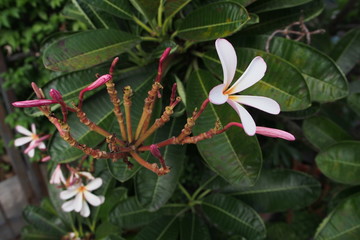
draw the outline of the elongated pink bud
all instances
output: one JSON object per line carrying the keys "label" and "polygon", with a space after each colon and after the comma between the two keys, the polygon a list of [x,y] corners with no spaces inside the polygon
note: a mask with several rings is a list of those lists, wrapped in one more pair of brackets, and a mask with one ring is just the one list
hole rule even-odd
{"label": "elongated pink bud", "polygon": [[113,75],[114,70],[116,65],[119,60],[119,59],[117,56],[112,62],[111,66],[109,70],[109,74],[112,75]]}
{"label": "elongated pink bud", "polygon": [[157,76],[155,80],[155,82],[156,82],[160,83],[161,81],[162,76],[163,72],[163,63],[164,61],[168,56],[171,50],[171,48],[166,48],[162,55],[161,56],[159,60],[158,71]]}
{"label": "elongated pink bud", "polygon": [[51,97],[53,99],[60,103],[61,102],[63,102],[63,99],[61,94],[58,90],[54,89],[50,89],[49,94]]}
{"label": "elongated pink bud", "polygon": [[264,127],[256,127],[256,134],[264,135],[264,136],[276,138],[281,138],[290,141],[294,141],[295,139],[295,137],[291,134],[285,131],[277,129]]}
{"label": "elongated pink bud", "polygon": [[22,108],[31,107],[36,107],[45,106],[57,103],[57,101],[56,100],[48,99],[38,99],[34,100],[29,100],[13,102],[12,105],[15,107],[24,107]]}
{"label": "elongated pink bud", "polygon": [[100,77],[88,86],[81,91],[79,95],[79,100],[82,101],[84,93],[88,91],[90,91],[97,88],[101,86],[112,79],[112,76],[110,74],[106,74],[101,76]]}
{"label": "elongated pink bud", "polygon": [[160,63],[160,64],[166,59],[169,54],[171,50],[171,48],[169,47],[168,48],[167,47],[161,56],[159,61]]}

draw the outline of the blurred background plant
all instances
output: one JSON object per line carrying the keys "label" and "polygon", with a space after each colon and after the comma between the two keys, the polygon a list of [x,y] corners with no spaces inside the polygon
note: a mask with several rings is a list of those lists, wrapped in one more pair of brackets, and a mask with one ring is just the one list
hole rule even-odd
{"label": "blurred background plant", "polygon": [[[112,57],[120,56],[120,62],[114,76],[118,91],[130,84],[135,91],[133,121],[137,121],[142,109],[143,99],[155,76],[157,59],[167,46],[173,49],[163,83],[165,96],[169,95],[171,83],[178,82],[178,93],[184,100],[177,109],[173,119],[153,137],[156,142],[178,134],[185,120],[207,95],[210,89],[221,82],[222,72],[214,47],[215,38],[225,37],[236,47],[238,58],[238,74],[242,73],[252,58],[260,54],[268,64],[268,70],[263,80],[247,90],[247,94],[267,96],[279,102],[283,112],[277,117],[270,117],[255,110],[251,111],[258,125],[280,128],[294,133],[298,140],[292,143],[261,137],[249,137],[240,130],[235,129],[193,146],[169,146],[161,150],[172,169],[170,174],[160,177],[136,165],[130,172],[122,161],[84,159],[88,170],[95,161],[95,176],[103,177],[104,185],[95,194],[105,195],[106,203],[93,210],[89,220],[80,219],[76,214],[62,212],[58,189],[49,184],[49,199],[45,199],[40,207],[30,205],[23,213],[29,225],[23,230],[23,239],[30,239],[35,236],[57,239],[72,232],[84,239],[179,239],[266,239],[355,239],[360,233],[360,191],[360,151],[360,83],[358,66],[360,53],[360,2],[351,0],[304,0],[300,1],[250,0],[219,1],[213,0],[184,0],[172,1],[152,0],[90,1],[75,0],[44,3],[37,1],[8,1],[0,22],[1,44],[9,69],[3,76],[7,87],[14,88],[19,100],[31,95],[30,82],[34,81],[44,89],[46,95],[51,88],[59,89],[66,102],[76,101],[79,91],[94,80],[95,73],[106,73]],[[112,132],[120,132],[111,113],[112,109],[104,90],[86,94],[84,109],[90,119]],[[76,164],[83,155],[70,147],[56,134],[50,145],[51,163],[47,165],[50,174],[58,163]],[[203,113],[193,130],[195,134],[209,130],[218,118],[222,124],[239,119],[227,107],[217,106]],[[105,139],[80,126],[76,118],[71,115],[69,122],[78,140],[92,146],[99,146]],[[39,114],[37,110],[27,109],[28,116],[17,112],[7,118],[10,124],[30,125]],[[51,127],[44,118],[36,118],[43,130],[50,131]],[[301,42],[295,40],[301,32],[304,37]],[[326,33],[309,34],[323,28]]]}

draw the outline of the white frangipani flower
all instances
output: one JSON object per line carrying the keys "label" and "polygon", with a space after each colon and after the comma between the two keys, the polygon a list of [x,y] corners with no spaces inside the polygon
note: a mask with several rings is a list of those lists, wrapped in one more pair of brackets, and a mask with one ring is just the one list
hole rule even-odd
{"label": "white frangipani flower", "polygon": [[62,191],[60,194],[60,199],[67,200],[74,197],[74,199],[65,202],[62,206],[63,211],[68,212],[73,211],[80,212],[80,215],[87,218],[90,214],[90,209],[88,203],[89,203],[93,206],[98,206],[102,204],[105,200],[104,196],[97,196],[90,192],[97,189],[102,185],[102,178],[96,178],[92,180],[85,186],[81,183],[75,184],[71,186],[66,190]]}
{"label": "white frangipani flower", "polygon": [[61,183],[66,184],[66,181],[64,176],[61,170],[61,166],[59,163],[53,172],[51,178],[49,182],[51,183],[49,184],[53,184],[60,185]]}
{"label": "white frangipani flower", "polygon": [[277,102],[270,98],[259,96],[235,95],[238,93],[248,88],[258,82],[264,75],[267,67],[265,61],[259,56],[255,57],[240,78],[230,87],[230,85],[235,75],[237,64],[237,58],[236,53],[231,43],[224,39],[217,39],[215,43],[216,49],[222,65],[223,73],[223,83],[214,87],[209,94],[209,101],[214,104],[220,105],[226,102],[236,111],[240,118],[246,134],[251,136],[255,134],[256,130],[256,125],[253,119],[249,113],[241,104],[250,106],[272,114],[278,114],[280,111],[280,107]]}
{"label": "white frangipani flower", "polygon": [[18,125],[15,127],[16,131],[26,136],[15,139],[14,144],[16,146],[21,146],[30,143],[28,148],[24,151],[30,156],[28,157],[34,157],[35,151],[36,146],[40,149],[46,149],[45,143],[41,141],[45,139],[40,139],[39,135],[36,134],[36,129],[35,124],[31,124],[31,132],[27,129],[22,126]]}

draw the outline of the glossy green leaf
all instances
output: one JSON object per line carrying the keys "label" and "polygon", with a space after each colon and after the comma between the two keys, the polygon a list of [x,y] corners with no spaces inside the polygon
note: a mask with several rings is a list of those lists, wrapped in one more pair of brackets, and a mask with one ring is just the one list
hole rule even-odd
{"label": "glossy green leaf", "polygon": [[48,184],[48,187],[47,187],[49,195],[50,200],[57,214],[64,224],[66,224],[69,229],[70,227],[70,223],[73,221],[71,213],[67,212],[64,212],[61,207],[62,205],[65,201],[61,199],[60,198],[59,196],[62,189],[52,184]]}
{"label": "glossy green leaf", "polygon": [[[202,156],[210,168],[230,183],[237,183],[254,184],[259,174],[262,164],[262,155],[256,137],[250,137],[246,135],[242,129],[235,127],[224,133],[217,135],[212,138],[198,142],[197,146]],[[192,73],[188,81],[187,90],[187,112],[191,114],[195,108],[199,108],[201,104],[201,100],[205,100],[208,96],[208,92],[219,83],[210,73],[204,70],[200,70]],[[228,104],[220,106],[213,105],[210,103],[198,119],[193,129],[193,134],[197,135],[210,130],[214,127],[217,120],[224,126],[231,121],[239,121],[239,117],[235,112]]]}
{"label": "glossy green leaf", "polygon": [[88,0],[87,2],[91,5],[98,9],[100,9],[104,11],[120,18],[129,20],[132,19],[133,11],[134,11],[129,3],[129,1],[125,0]]}
{"label": "glossy green leaf", "polygon": [[239,234],[247,239],[257,240],[264,239],[266,235],[266,231],[265,226],[260,216],[251,208],[239,200],[226,195],[218,194],[212,194],[204,199],[201,205],[203,210],[205,214],[212,223],[216,225],[219,229],[225,232],[235,234]]}
{"label": "glossy green leaf", "polygon": [[21,231],[21,239],[24,240],[58,240],[60,236],[54,235],[40,231],[33,226],[25,226]]}
{"label": "glossy green leaf", "polygon": [[334,209],[323,221],[317,230],[315,235],[314,240],[352,240],[357,239],[360,235],[360,195],[358,194],[349,198]]}
{"label": "glossy green leaf", "polygon": [[263,12],[258,14],[260,19],[260,23],[255,25],[250,26],[243,31],[247,33],[258,34],[271,33],[276,30],[285,28],[287,25],[291,24],[296,21],[299,21],[301,17],[306,21],[314,18],[320,14],[323,10],[324,4],[322,0],[313,0],[308,3],[298,6],[284,9],[280,9],[272,11]]}
{"label": "glossy green leaf", "polygon": [[117,187],[119,188],[112,189],[112,191],[108,193],[105,197],[106,197],[106,201],[100,206],[99,213],[99,218],[100,218],[105,221],[109,216],[111,212],[114,208],[116,206],[127,198],[127,189],[123,187]]}
{"label": "glossy green leaf", "polygon": [[[310,106],[309,93],[304,78],[301,74],[298,69],[288,62],[281,58],[263,51],[249,48],[238,48],[236,51],[238,57],[237,70],[236,75],[233,82],[243,73],[253,58],[257,56],[262,56],[267,64],[267,70],[264,77],[256,84],[240,93],[245,95],[245,94],[270,97],[279,103],[282,111],[292,111],[305,109]],[[203,59],[208,69],[212,71],[222,80],[222,70],[220,61],[215,51],[204,54]],[[221,83],[219,81],[212,86],[214,86]],[[289,79],[291,79],[291,84],[289,84]]]}
{"label": "glossy green leaf", "polygon": [[[171,170],[170,173],[163,176],[159,176],[144,168],[136,175],[136,192],[139,203],[146,207],[150,211],[156,211],[168,201],[177,187],[179,178],[182,172],[183,164],[185,156],[185,145],[170,145],[160,150],[164,159]],[[179,134],[184,124],[184,119],[177,118],[168,123],[162,128],[156,132],[154,143],[163,141]],[[157,159],[150,154],[146,162],[154,162],[159,164]]]}
{"label": "glossy green leaf", "polygon": [[66,17],[70,19],[76,20],[80,22],[85,23],[89,28],[93,28],[89,23],[85,16],[74,4],[69,2],[70,3],[66,4],[61,13]]}
{"label": "glossy green leaf", "polygon": [[[299,70],[305,79],[310,91],[311,100],[320,102],[335,101],[348,95],[348,86],[346,77],[333,60],[321,52],[305,44],[284,38],[275,37],[271,40],[269,49],[271,53],[276,55],[289,62]],[[237,46],[256,48],[264,50],[269,36],[258,36],[243,38],[238,37],[233,40]]]}
{"label": "glossy green leaf", "polygon": [[43,56],[43,60],[45,67],[55,71],[73,71],[87,68],[106,61],[126,51],[134,45],[139,39],[135,36],[119,30],[109,29],[99,29],[97,30],[93,30],[77,33],[63,38],[50,44],[44,51]]}
{"label": "glossy green leaf", "polygon": [[348,106],[359,116],[360,116],[360,93],[352,93],[354,94],[350,94],[347,99]]}
{"label": "glossy green leaf", "polygon": [[251,187],[229,186],[220,190],[243,201],[253,207],[258,211],[263,212],[274,212],[300,209],[309,205],[315,201],[319,197],[321,190],[321,185],[317,180],[310,176],[300,172],[282,169],[284,170],[263,170],[258,180],[255,185]]}
{"label": "glossy green leaf", "polygon": [[210,240],[212,239],[208,228],[206,224],[195,214],[191,212],[188,212],[180,221],[180,240],[195,240],[199,239],[204,240]]}
{"label": "glossy green leaf", "polygon": [[282,112],[281,115],[289,119],[301,120],[313,116],[319,112],[320,110],[321,105],[318,103],[313,103],[310,107],[304,110],[297,111],[293,112]]}
{"label": "glossy green leaf", "polygon": [[170,217],[162,217],[152,222],[144,228],[135,236],[134,240],[150,240],[148,239],[164,240],[177,239],[179,233],[178,220],[178,216],[172,216]]}
{"label": "glossy green leaf", "polygon": [[30,224],[40,231],[54,236],[60,237],[66,234],[67,231],[63,224],[61,223],[60,219],[44,210],[38,207],[34,206],[28,206],[24,209],[23,213],[24,219]]}
{"label": "glossy green leaf", "polygon": [[343,71],[346,74],[355,66],[360,59],[360,28],[357,28],[350,31],[344,36],[340,39],[340,41],[336,44],[331,52],[330,56],[333,58]]}
{"label": "glossy green leaf", "polygon": [[166,18],[171,18],[182,9],[189,3],[192,1],[190,0],[168,0],[165,2],[164,9],[164,13]]}
{"label": "glossy green leaf", "polygon": [[344,141],[333,145],[320,153],[316,158],[316,162],[318,166],[322,173],[331,179],[338,182],[348,184],[360,184],[360,164],[359,160],[360,152],[360,141]]}
{"label": "glossy green leaf", "polygon": [[195,41],[206,41],[228,36],[239,30],[249,19],[249,16],[245,8],[238,4],[233,2],[217,2],[197,9],[192,12],[182,21],[177,29],[177,33],[179,37],[186,40]]}
{"label": "glossy green leaf", "polygon": [[148,20],[146,21],[150,21],[156,17],[160,3],[160,0],[130,0],[131,4]]}
{"label": "glossy green leaf", "polygon": [[347,132],[335,123],[329,119],[321,116],[317,116],[305,120],[303,123],[303,131],[305,136],[310,142],[312,144],[318,149],[323,150],[331,145],[344,140],[351,140],[352,138]]}
{"label": "glossy green leaf", "polygon": [[244,6],[247,6],[251,4],[257,0],[233,0],[231,1],[236,2]]}
{"label": "glossy green leaf", "polygon": [[258,0],[249,6],[249,11],[257,13],[267,12],[269,11],[281,9],[285,9],[298,6],[301,5],[311,2],[312,0],[264,0]]}
{"label": "glossy green leaf", "polygon": [[[104,89],[96,94],[90,99],[84,102],[83,111],[87,113],[87,117],[97,124],[101,126],[108,131],[120,135],[118,124],[114,117],[113,110],[113,106],[109,99],[109,96]],[[133,120],[135,125],[141,115],[143,102],[147,92],[150,88],[154,75],[145,72],[150,70],[146,68],[137,69],[127,74],[121,75],[119,81],[116,85],[117,93],[121,93],[124,86],[131,85],[137,97],[134,100],[132,111]],[[52,141],[50,151],[53,161],[60,162],[70,162],[80,158],[83,154],[81,151],[72,147],[57,134],[56,134]],[[71,130],[72,135],[81,143],[86,143],[89,147],[94,147],[99,143],[104,140],[104,137],[90,131],[87,127],[80,123],[74,114],[71,114],[68,120]],[[127,167],[120,161],[122,165],[125,169]],[[116,176],[117,171],[111,171]],[[64,88],[68,87],[64,81]],[[77,87],[75,91],[80,91]]]}

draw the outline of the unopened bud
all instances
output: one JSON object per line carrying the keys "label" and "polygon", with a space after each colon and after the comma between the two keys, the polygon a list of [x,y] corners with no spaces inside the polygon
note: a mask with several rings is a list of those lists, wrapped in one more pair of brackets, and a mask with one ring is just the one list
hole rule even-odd
{"label": "unopened bud", "polygon": [[159,62],[161,63],[166,59],[169,54],[171,50],[171,48],[169,47],[167,48],[166,48],[160,58]]}
{"label": "unopened bud", "polygon": [[13,102],[12,105],[15,107],[24,107],[22,108],[31,107],[38,107],[45,106],[57,103],[57,101],[56,100],[48,99],[38,99],[34,100],[29,100]]}
{"label": "unopened bud", "polygon": [[99,87],[112,79],[112,76],[110,74],[106,74],[101,76],[100,77],[88,86],[81,91],[79,95],[79,99],[82,100],[85,92],[90,91]]}
{"label": "unopened bud", "polygon": [[50,89],[49,94],[53,100],[56,100],[58,102],[63,102],[63,99],[61,94],[58,90],[54,89]]}

